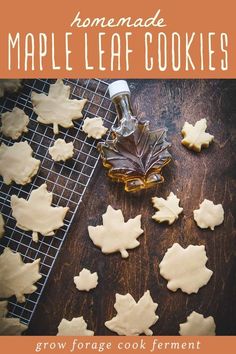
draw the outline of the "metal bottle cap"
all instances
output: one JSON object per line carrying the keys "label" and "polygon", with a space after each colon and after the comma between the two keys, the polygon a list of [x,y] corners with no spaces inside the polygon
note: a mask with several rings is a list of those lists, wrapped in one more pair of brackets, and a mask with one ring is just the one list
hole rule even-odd
{"label": "metal bottle cap", "polygon": [[130,94],[130,90],[126,81],[124,80],[117,80],[110,84],[108,88],[109,90],[109,94],[111,99],[120,94]]}

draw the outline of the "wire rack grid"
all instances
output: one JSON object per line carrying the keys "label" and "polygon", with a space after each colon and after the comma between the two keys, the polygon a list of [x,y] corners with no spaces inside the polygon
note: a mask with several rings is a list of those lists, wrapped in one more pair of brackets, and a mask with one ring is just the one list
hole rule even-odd
{"label": "wire rack grid", "polygon": [[[23,86],[19,94],[10,95],[0,100],[0,113],[10,111],[16,106],[22,109],[31,118],[28,127],[29,131],[22,136],[18,141],[28,141],[34,152],[33,156],[41,161],[38,173],[31,183],[24,186],[13,184],[9,186],[5,185],[0,177],[0,210],[5,222],[5,233],[0,242],[0,254],[6,246],[20,253],[24,262],[31,262],[37,258],[41,258],[40,267],[41,279],[36,283],[37,289],[33,294],[26,296],[26,302],[20,305],[13,296],[9,299],[8,310],[8,317],[18,317],[22,323],[29,324],[37,305],[56,258],[60,250],[84,194],[99,160],[99,154],[96,148],[97,142],[86,135],[82,130],[82,120],[74,121],[75,128],[66,129],[60,128],[60,135],[54,136],[52,126],[37,123],[37,116],[33,111],[30,97],[32,91],[48,93],[49,87],[55,80],[47,79],[24,80]],[[13,194],[28,199],[30,192],[45,182],[49,191],[53,192],[53,206],[68,206],[69,210],[64,220],[64,226],[57,230],[53,237],[44,237],[40,235],[38,244],[32,241],[31,233],[23,231],[16,227],[16,221],[11,214],[10,199]],[[108,131],[103,140],[109,139],[112,128],[116,121],[116,115],[108,95],[108,83],[98,79],[65,79],[64,83],[71,87],[71,99],[87,98],[88,101],[83,111],[84,117],[101,116]],[[68,142],[73,141],[74,147],[74,158],[65,162],[54,162],[47,151],[54,142],[56,138],[64,138]],[[0,135],[0,141],[7,145],[12,145],[13,141]]]}

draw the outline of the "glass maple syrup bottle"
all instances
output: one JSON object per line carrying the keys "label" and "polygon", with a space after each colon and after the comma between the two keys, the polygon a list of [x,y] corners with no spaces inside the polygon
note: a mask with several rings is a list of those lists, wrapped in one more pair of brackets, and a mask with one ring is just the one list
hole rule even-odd
{"label": "glass maple syrup bottle", "polygon": [[164,181],[162,174],[162,168],[171,161],[171,156],[167,149],[170,145],[166,140],[166,133],[167,129],[163,128],[150,131],[149,126],[149,121],[141,121],[135,116],[131,105],[130,96],[130,91],[127,82],[123,80],[118,80],[109,85],[109,91],[110,97],[115,105],[119,121],[119,126],[113,130],[113,140],[109,140],[98,144],[99,149],[104,167],[108,169],[108,176],[114,181],[123,182],[125,190],[129,192],[136,191],[154,186]]}

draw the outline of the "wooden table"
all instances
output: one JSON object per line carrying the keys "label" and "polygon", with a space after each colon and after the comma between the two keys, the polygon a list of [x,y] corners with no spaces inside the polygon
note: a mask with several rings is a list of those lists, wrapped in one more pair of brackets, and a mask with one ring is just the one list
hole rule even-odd
{"label": "wooden table", "polygon": [[[70,320],[74,317],[83,316],[88,324],[88,328],[95,331],[96,335],[114,335],[104,325],[105,321],[111,319],[116,313],[113,307],[116,293],[125,294],[129,292],[137,300],[149,289],[154,301],[159,304],[157,311],[160,320],[152,327],[155,335],[178,335],[179,323],[186,322],[186,317],[194,310],[207,316],[212,315],[215,319],[218,335],[229,335],[236,334],[236,251],[233,213],[235,209],[234,181],[235,173],[234,156],[236,108],[236,80],[129,80],[132,93],[133,104],[138,114],[151,121],[151,128],[167,125],[173,160],[164,170],[165,183],[155,188],[134,194],[128,194],[122,189],[122,185],[110,181],[106,176],[106,172],[100,164],[97,168],[49,279],[28,331],[32,335],[52,335],[57,333],[57,327],[62,318]],[[205,245],[208,258],[207,265],[214,273],[208,284],[200,289],[198,294],[188,295],[179,290],[175,293],[166,289],[167,281],[159,275],[159,264],[168,248],[176,242],[186,248],[189,244]],[[87,226],[101,224],[101,217],[109,204],[116,208],[122,209],[126,220],[141,213],[144,235],[139,238],[141,243],[139,247],[129,251],[129,259],[124,259],[118,254],[105,255],[94,246],[88,235]],[[209,132],[215,136],[215,140],[210,147],[199,154],[190,151],[181,145],[181,129],[185,121],[192,123],[207,116]],[[172,226],[157,223],[150,218],[155,212],[150,197],[157,196],[167,197],[171,190],[180,198],[184,212]],[[193,219],[193,210],[197,209],[204,198],[223,204],[225,215],[224,224],[212,231],[199,229]],[[97,288],[87,293],[76,290],[72,279],[84,267],[99,273],[99,283]]]}

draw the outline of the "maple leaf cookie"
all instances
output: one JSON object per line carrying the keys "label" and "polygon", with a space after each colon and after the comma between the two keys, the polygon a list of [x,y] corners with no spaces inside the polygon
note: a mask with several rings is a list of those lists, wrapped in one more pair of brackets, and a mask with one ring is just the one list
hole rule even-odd
{"label": "maple leaf cookie", "polygon": [[14,93],[18,91],[21,87],[21,83],[22,79],[0,79],[0,98],[3,97],[6,92],[9,93]]}
{"label": "maple leaf cookie", "polygon": [[180,324],[180,329],[179,334],[182,336],[214,336],[216,327],[214,319],[212,316],[210,316],[206,318],[205,319],[203,315],[194,311],[187,317],[187,321],[184,323]]}
{"label": "maple leaf cookie", "polygon": [[12,146],[8,146],[3,143],[0,146],[0,174],[3,178],[4,183],[8,185],[12,182],[22,185],[24,185],[31,182],[33,176],[37,174],[40,164],[40,160],[36,159],[32,157],[33,151],[29,144],[25,140],[25,142],[14,143]]}
{"label": "maple leaf cookie", "polygon": [[208,228],[209,228],[214,231],[215,226],[217,226],[223,223],[224,219],[224,211],[221,203],[216,205],[211,201],[206,199],[200,204],[200,208],[196,210],[194,210],[194,219],[199,227],[203,229]]}
{"label": "maple leaf cookie", "polygon": [[180,201],[175,194],[171,192],[167,198],[166,200],[162,198],[153,197],[152,199],[153,205],[156,209],[159,209],[159,211],[155,213],[151,218],[160,223],[167,221],[169,225],[173,224],[176,219],[178,219],[178,215],[183,212],[183,208],[178,206]]}
{"label": "maple leaf cookie", "polygon": [[210,269],[208,269],[205,265],[208,259],[205,250],[205,246],[191,245],[184,249],[178,243],[174,243],[172,247],[168,249],[161,262],[159,265],[160,269],[160,273],[164,278],[168,280],[167,287],[170,290],[175,292],[180,288],[184,292],[188,294],[197,293],[200,288],[208,283],[213,273]]}
{"label": "maple leaf cookie", "polygon": [[1,118],[2,125],[0,129],[0,130],[6,137],[10,137],[14,140],[16,140],[21,136],[23,132],[28,132],[28,130],[27,126],[29,122],[29,118],[24,112],[24,111],[16,107],[14,107],[12,111],[8,112],[2,113]]}
{"label": "maple leaf cookie", "polygon": [[17,318],[10,318],[6,317],[8,311],[7,308],[8,302],[6,301],[0,301],[0,335],[8,336],[17,335],[21,335],[21,333],[25,331],[28,327],[27,325],[21,323],[19,319]]}
{"label": "maple leaf cookie", "polygon": [[106,133],[108,129],[103,126],[103,122],[101,117],[95,117],[93,118],[87,118],[85,119],[83,124],[82,129],[88,136],[88,137],[92,137],[95,139],[101,139],[104,134],[106,134]]}
{"label": "maple leaf cookie", "polygon": [[54,134],[59,134],[59,126],[66,128],[74,127],[73,121],[83,117],[82,110],[84,106],[88,99],[84,99],[78,100],[69,98],[70,92],[70,86],[64,85],[62,80],[58,79],[54,84],[50,85],[49,91],[48,95],[41,93],[32,92],[31,97],[34,112],[38,115],[37,121],[44,124],[53,124],[53,128]]}
{"label": "maple leaf cookie", "polygon": [[54,161],[65,161],[73,157],[74,151],[74,147],[72,142],[68,143],[62,139],[57,139],[52,147],[49,148],[49,153]]}
{"label": "maple leaf cookie", "polygon": [[63,221],[67,212],[70,209],[67,207],[55,207],[51,206],[53,194],[47,191],[47,185],[43,183],[40,187],[32,191],[28,200],[12,195],[11,200],[12,214],[15,218],[17,222],[16,226],[23,230],[32,231],[32,237],[33,241],[38,242],[38,232],[45,236],[54,236],[54,230],[56,230],[64,225]]}
{"label": "maple leaf cookie", "polygon": [[5,248],[3,252],[0,257],[0,298],[7,298],[15,295],[17,299],[20,303],[25,302],[25,294],[31,294],[38,289],[34,284],[37,281],[42,277],[39,271],[39,265],[40,259],[35,260],[34,262],[25,264],[22,260],[20,253],[14,252],[9,248]]}
{"label": "maple leaf cookie", "polygon": [[183,127],[181,132],[184,138],[181,142],[181,143],[189,149],[191,149],[197,152],[200,152],[202,147],[203,147],[207,148],[214,138],[214,136],[207,133],[205,131],[207,127],[207,123],[205,118],[196,122],[194,126],[186,121]]}
{"label": "maple leaf cookie", "polygon": [[58,327],[58,331],[57,336],[93,336],[94,334],[94,332],[90,330],[87,329],[87,324],[84,320],[83,317],[77,317],[79,318],[74,318],[70,321],[64,319],[63,318]]}
{"label": "maple leaf cookie", "polygon": [[106,213],[102,215],[103,221],[103,225],[93,226],[88,226],[88,231],[91,239],[95,245],[100,247],[103,253],[111,253],[119,251],[123,258],[127,258],[128,254],[127,249],[132,249],[136,247],[140,244],[137,239],[143,232],[141,225],[141,215],[136,216],[134,219],[129,219],[126,223],[121,210],[115,210],[110,206],[108,206]]}
{"label": "maple leaf cookie", "polygon": [[98,276],[96,272],[92,273],[88,269],[84,268],[83,268],[81,272],[80,271],[79,276],[75,276],[74,278],[74,282],[78,290],[83,291],[83,290],[88,291],[92,289],[96,288],[96,287],[98,283]]}
{"label": "maple leaf cookie", "polygon": [[153,334],[149,327],[153,326],[159,318],[155,313],[158,306],[158,304],[153,302],[152,298],[148,289],[144,294],[137,303],[130,293],[124,295],[116,294],[116,301],[114,306],[118,314],[109,321],[105,322],[105,326],[112,331],[117,333],[119,335],[133,336],[136,335],[136,336],[143,333],[149,336]]}

